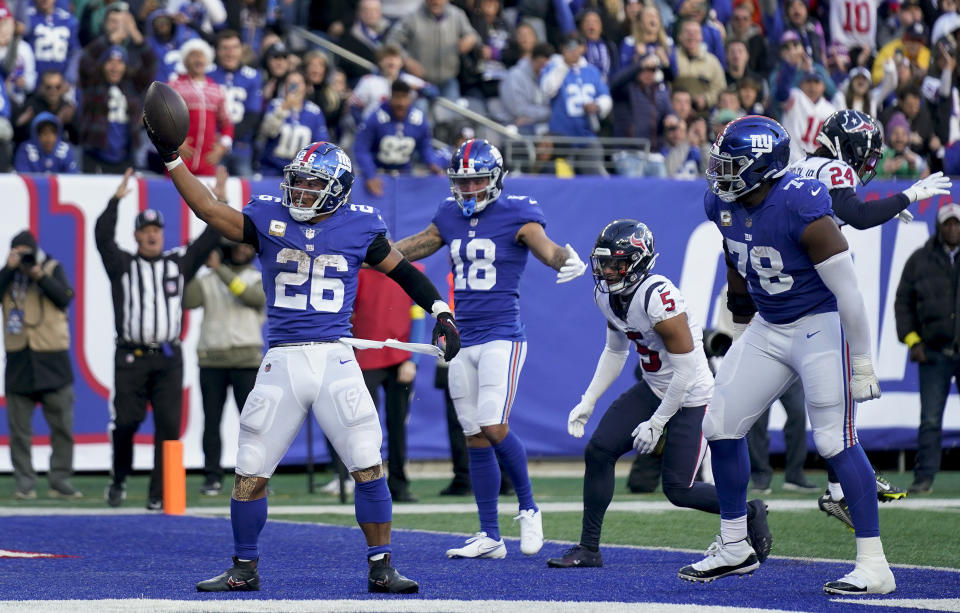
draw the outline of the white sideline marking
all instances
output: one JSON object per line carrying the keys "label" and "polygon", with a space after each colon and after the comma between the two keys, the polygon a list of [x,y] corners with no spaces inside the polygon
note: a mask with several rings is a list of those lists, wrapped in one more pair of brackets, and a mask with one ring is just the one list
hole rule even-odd
{"label": "white sideline marking", "polygon": [[[13,506],[0,508],[0,516],[39,515],[103,515],[120,514],[124,515],[145,514],[145,509],[135,507],[115,509],[86,507],[63,508],[59,507],[34,507]],[[353,516],[355,512],[352,504],[341,505],[325,502],[317,505],[272,505],[269,511],[270,516],[323,514]],[[476,513],[475,502],[445,504],[397,504],[393,506],[393,515],[412,515],[446,513]],[[665,500],[649,501],[613,501],[607,511],[646,513],[677,512],[697,512],[692,509],[680,508]],[[880,505],[882,509],[939,510],[960,510],[960,499],[925,499],[906,499]],[[766,502],[771,511],[803,511],[818,510],[816,498],[789,500],[770,500]],[[582,502],[544,502],[537,505],[545,512],[582,512]],[[193,506],[187,508],[187,514],[196,516],[229,515],[230,509],[226,506]],[[513,508],[513,504],[505,504],[504,508]],[[505,514],[512,511],[500,511]]]}
{"label": "white sideline marking", "polygon": [[896,607],[918,609],[941,611],[960,611],[960,599],[905,599],[887,598],[869,599],[830,598],[831,602],[872,606]]}
{"label": "white sideline marking", "polygon": [[757,613],[789,611],[782,609],[670,604],[651,602],[599,602],[523,601],[476,600],[471,601],[418,599],[402,596],[389,600],[259,600],[252,596],[238,600],[163,600],[157,599],[119,600],[58,600],[0,601],[0,609],[7,611],[50,611],[103,613],[115,611],[160,612],[180,613],[184,611],[237,613],[244,612],[262,613],[273,612],[293,613],[326,611],[347,612],[363,612],[367,611],[429,613],[441,612],[462,613],[511,612],[522,610],[526,613],[635,613],[639,610],[657,613],[679,612],[684,613]]}

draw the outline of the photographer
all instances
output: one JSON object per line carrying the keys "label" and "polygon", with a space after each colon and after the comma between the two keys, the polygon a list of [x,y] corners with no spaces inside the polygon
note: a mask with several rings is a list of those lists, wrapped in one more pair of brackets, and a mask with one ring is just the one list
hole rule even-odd
{"label": "photographer", "polygon": [[36,499],[35,483],[37,477],[31,463],[32,413],[36,404],[41,404],[45,418],[49,426],[52,451],[48,476],[50,497],[74,499],[83,496],[69,481],[73,471],[73,374],[68,353],[70,340],[66,310],[74,295],[62,266],[38,249],[36,239],[27,229],[13,237],[6,266],[0,272],[0,286],[4,323],[4,342],[6,354],[5,385],[11,456],[16,487],[14,498],[27,500]]}

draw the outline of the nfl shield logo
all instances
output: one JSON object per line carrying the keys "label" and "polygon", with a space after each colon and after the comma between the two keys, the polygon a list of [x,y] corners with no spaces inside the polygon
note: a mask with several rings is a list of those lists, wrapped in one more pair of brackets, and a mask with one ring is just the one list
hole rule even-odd
{"label": "nfl shield logo", "polygon": [[176,280],[168,280],[166,283],[166,290],[167,294],[171,295],[176,293],[178,288]]}
{"label": "nfl shield logo", "polygon": [[478,225],[478,218],[474,218],[471,218],[469,223],[471,227],[474,227]]}
{"label": "nfl shield logo", "polygon": [[312,228],[308,228],[306,229],[305,230],[305,235],[307,239],[311,239],[314,238],[315,234],[315,230]]}

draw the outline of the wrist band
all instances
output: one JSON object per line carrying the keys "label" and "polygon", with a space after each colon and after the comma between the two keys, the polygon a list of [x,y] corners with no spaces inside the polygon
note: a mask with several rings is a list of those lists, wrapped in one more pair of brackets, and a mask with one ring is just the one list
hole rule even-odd
{"label": "wrist band", "polygon": [[905,336],[904,341],[907,346],[911,347],[918,343],[920,343],[922,340],[918,333],[913,331]]}
{"label": "wrist band", "polygon": [[228,285],[229,290],[234,294],[239,296],[246,290],[247,284],[237,276]]}
{"label": "wrist band", "polygon": [[166,168],[168,172],[172,170],[183,163],[182,158],[178,157],[173,160],[169,162],[164,162]]}

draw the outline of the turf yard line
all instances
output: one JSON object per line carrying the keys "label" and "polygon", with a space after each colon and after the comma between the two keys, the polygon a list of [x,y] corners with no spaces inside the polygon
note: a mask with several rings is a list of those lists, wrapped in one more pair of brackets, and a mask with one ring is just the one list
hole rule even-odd
{"label": "turf yard line", "polygon": [[384,612],[439,613],[443,612],[460,613],[514,612],[522,610],[526,613],[635,613],[639,610],[655,613],[679,612],[684,613],[758,613],[788,611],[783,609],[671,604],[652,602],[631,602],[601,601],[591,602],[472,600],[432,600],[407,598],[396,596],[389,600],[255,600],[202,602],[194,600],[72,600],[0,601],[0,607],[5,611],[36,611],[91,612],[100,613],[114,611],[154,613],[209,612],[239,613],[243,612],[262,613],[310,613],[322,611],[351,612],[379,611]]}
{"label": "turf yard line", "polygon": [[832,598],[831,601],[840,603],[872,606],[899,607],[910,609],[930,610],[939,611],[960,611],[960,599],[908,599],[886,598],[881,600],[853,599]]}

